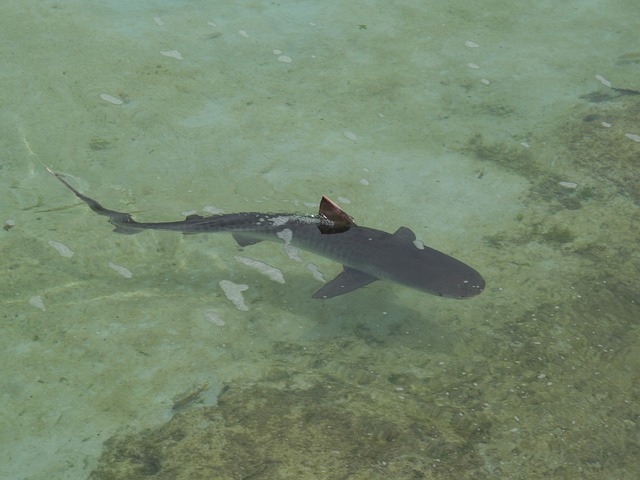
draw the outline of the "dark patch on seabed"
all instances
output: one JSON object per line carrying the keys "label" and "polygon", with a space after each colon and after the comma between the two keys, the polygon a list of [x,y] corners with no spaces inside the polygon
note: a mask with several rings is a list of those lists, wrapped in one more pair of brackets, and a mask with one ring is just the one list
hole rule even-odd
{"label": "dark patch on seabed", "polygon": [[[158,428],[108,441],[100,465],[90,477],[95,480],[156,478],[161,479],[310,479],[429,478],[434,470],[441,473],[440,478],[466,478],[481,465],[477,445],[485,440],[491,423],[481,414],[463,417],[434,405],[421,409],[398,400],[397,393],[374,400],[372,390],[327,377],[323,382],[306,389],[285,389],[265,384],[233,388],[220,397],[219,406],[196,408],[175,416],[170,422]],[[435,424],[431,417],[450,417],[449,425],[443,428]]]}
{"label": "dark patch on seabed", "polygon": [[[517,222],[484,238],[486,244],[496,249],[502,258],[522,257],[523,247],[535,244],[560,253],[567,259],[572,256],[582,263],[582,271],[578,272],[578,282],[597,280],[627,286],[623,288],[638,291],[639,264],[636,253],[639,240],[637,226],[640,222],[640,180],[638,167],[640,163],[640,144],[624,135],[637,131],[640,114],[640,100],[637,95],[608,96],[608,101],[595,103],[587,100],[599,92],[592,92],[592,95],[583,95],[563,119],[549,125],[548,130],[539,134],[538,143],[547,143],[548,149],[521,148],[513,143],[486,141],[481,134],[472,135],[461,150],[467,154],[472,155],[486,163],[481,176],[490,175],[492,170],[505,170],[519,175],[528,180],[530,185],[527,197],[522,200],[523,210],[514,218]],[[532,263],[520,260],[519,266],[532,267]]]}

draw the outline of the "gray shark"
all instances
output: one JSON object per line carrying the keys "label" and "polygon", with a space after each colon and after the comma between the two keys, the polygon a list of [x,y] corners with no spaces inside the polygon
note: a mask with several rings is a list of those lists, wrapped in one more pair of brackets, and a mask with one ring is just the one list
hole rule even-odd
{"label": "gray shark", "polygon": [[248,212],[207,216],[191,215],[180,221],[147,223],[135,221],[130,214],[107,209],[95,200],[82,194],[74,188],[60,175],[47,169],[96,213],[107,217],[118,233],[135,234],[145,230],[167,230],[188,234],[226,232],[231,233],[239,245],[244,247],[264,240],[281,242],[331,259],[343,265],[343,271],[314,294],[313,298],[326,299],[347,293],[378,280],[389,280],[428,293],[451,298],[468,298],[480,294],[485,287],[485,280],[475,269],[448,255],[423,245],[409,228],[401,227],[392,234],[372,228],[359,226],[335,203],[323,196],[320,203],[318,215],[303,215],[287,213],[270,213]]}

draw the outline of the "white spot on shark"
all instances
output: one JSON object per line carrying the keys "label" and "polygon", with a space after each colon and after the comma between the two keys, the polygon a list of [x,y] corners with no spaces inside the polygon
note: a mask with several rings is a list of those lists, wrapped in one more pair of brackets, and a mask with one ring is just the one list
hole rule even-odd
{"label": "white spot on shark", "polygon": [[301,262],[302,260],[299,254],[300,250],[296,247],[290,244],[293,238],[293,234],[292,230],[286,228],[278,232],[276,232],[276,236],[284,241],[284,246],[283,248],[286,255],[291,259],[295,261]]}
{"label": "white spot on shark", "polygon": [[286,228],[276,233],[276,236],[284,241],[285,245],[289,245],[291,242],[293,238],[293,233],[291,229]]}
{"label": "white spot on shark", "polygon": [[285,225],[290,222],[300,223],[315,224],[321,223],[319,218],[307,215],[283,215],[281,216],[275,216],[270,219],[270,223],[274,226],[281,226]]}

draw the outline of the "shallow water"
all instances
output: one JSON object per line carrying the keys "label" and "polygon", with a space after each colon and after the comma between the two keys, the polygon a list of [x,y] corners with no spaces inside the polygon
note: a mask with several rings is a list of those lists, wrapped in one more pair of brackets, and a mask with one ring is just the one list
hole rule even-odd
{"label": "shallow water", "polygon": [[[2,145],[0,218],[3,222],[0,293],[3,306],[0,387],[4,408],[0,428],[0,477],[13,479],[218,478],[535,478],[636,479],[640,473],[638,279],[640,55],[633,1],[545,2],[302,2],[103,2],[26,0],[3,6],[0,123]],[[132,212],[138,220],[176,220],[188,212],[209,210],[314,212],[322,194],[334,199],[361,224],[392,232],[402,225],[410,227],[424,243],[472,265],[487,278],[487,290],[466,302],[443,299],[382,282],[325,302],[309,298],[321,285],[306,265],[311,262],[330,280],[341,266],[307,253],[296,263],[275,243],[239,248],[228,235],[183,236],[161,231],[121,237],[44,170],[46,165],[62,173],[77,188],[112,209]],[[281,269],[287,282],[279,284],[233,258],[239,254]],[[239,311],[218,287],[222,279],[250,286],[243,292],[248,311]]]}

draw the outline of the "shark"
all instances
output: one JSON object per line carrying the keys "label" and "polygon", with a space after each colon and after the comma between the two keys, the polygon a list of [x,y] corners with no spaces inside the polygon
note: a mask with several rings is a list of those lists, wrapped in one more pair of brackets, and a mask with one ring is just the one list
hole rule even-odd
{"label": "shark", "polygon": [[263,241],[284,242],[285,249],[294,247],[325,257],[341,264],[343,271],[313,294],[311,298],[324,299],[336,297],[366,286],[378,280],[389,281],[442,297],[461,299],[477,296],[485,289],[485,280],[474,268],[444,253],[424,245],[410,228],[402,226],[392,233],[356,224],[352,217],[326,196],[322,197],[317,215],[281,213],[244,212],[203,216],[195,214],[178,221],[156,222],[138,222],[128,213],[107,209],[95,200],[79,192],[62,175],[47,168],[49,172],[57,178],[95,213],[107,217],[117,233],[132,235],[148,230],[162,230],[190,234],[228,232],[242,248]]}

